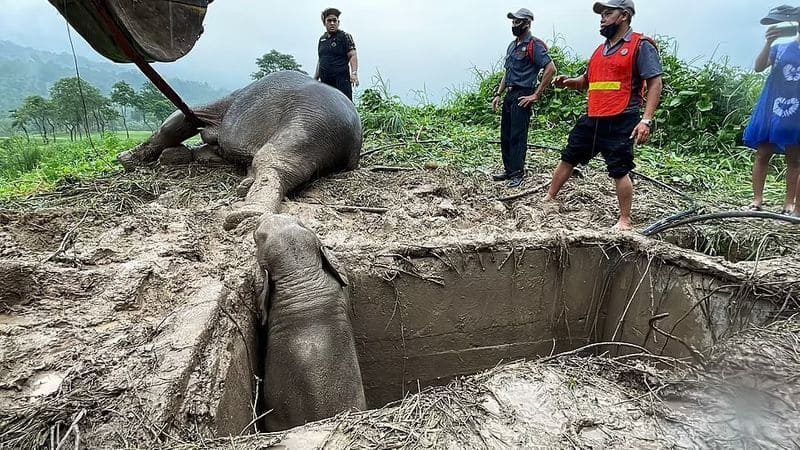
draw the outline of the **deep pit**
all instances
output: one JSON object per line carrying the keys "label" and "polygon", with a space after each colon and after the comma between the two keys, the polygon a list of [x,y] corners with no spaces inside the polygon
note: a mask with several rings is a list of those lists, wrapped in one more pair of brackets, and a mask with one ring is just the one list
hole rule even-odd
{"label": "deep pit", "polygon": [[[533,240],[512,243],[464,242],[456,246],[402,248],[376,254],[365,254],[356,250],[339,256],[348,263],[354,332],[368,406],[377,409],[428,386],[445,384],[456,377],[478,373],[504,363],[547,356],[599,343],[626,343],[638,346],[600,345],[581,353],[587,355],[609,351],[611,355],[646,352],[676,358],[692,359],[692,349],[705,349],[749,326],[761,326],[776,319],[782,304],[712,275],[713,267],[703,274],[624,244],[598,241],[589,245],[579,242],[554,244]],[[249,373],[243,365],[232,371],[226,384],[238,392],[231,396],[239,401],[220,404],[220,417],[232,419],[248,400],[239,387],[249,385],[258,373]],[[244,429],[251,420],[245,413],[237,423],[225,424],[224,429]],[[255,331],[250,333],[254,349],[260,344]],[[651,324],[651,318],[668,313],[666,317]]]}
{"label": "deep pit", "polygon": [[[507,203],[495,200],[503,191],[480,175],[444,172],[378,173],[361,170],[319,181],[284,202],[282,212],[300,217],[348,269],[356,346],[369,407],[378,408],[421,390],[503,364],[583,348],[578,356],[648,352],[692,362],[698,355],[737,331],[796,312],[798,260],[793,257],[735,263],[678,248],[666,241],[605,232],[616,217],[588,207],[600,198],[568,193],[560,211],[548,211],[529,198]],[[62,433],[84,408],[82,438],[99,446],[124,446],[126,442],[196,442],[262,430],[257,392],[261,392],[261,356],[256,303],[261,281],[253,256],[252,221],[230,234],[219,227],[241,174],[189,169],[161,174],[143,183],[135,173],[76,190],[77,199],[60,192],[27,209],[3,211],[0,215],[0,250],[7,260],[0,264],[0,379],[0,421],[8,430],[0,442],[14,447],[47,440],[50,432]],[[634,210],[641,223],[653,222],[660,211]],[[81,203],[82,194],[91,197],[91,208],[64,207]]]}

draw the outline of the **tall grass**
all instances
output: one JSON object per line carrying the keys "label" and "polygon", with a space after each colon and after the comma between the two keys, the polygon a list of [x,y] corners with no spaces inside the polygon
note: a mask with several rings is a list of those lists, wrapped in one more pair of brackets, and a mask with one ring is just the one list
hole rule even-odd
{"label": "tall grass", "polygon": [[29,142],[22,138],[8,138],[0,139],[0,201],[52,188],[60,182],[71,179],[89,178],[122,170],[116,161],[116,154],[141,142],[144,138],[138,137],[129,140],[121,138],[114,133],[94,137],[92,141],[86,140],[71,142],[58,142],[45,145]]}
{"label": "tall grass", "polygon": [[[649,144],[636,149],[640,170],[689,191],[731,199],[735,202],[745,202],[751,194],[750,175],[752,168],[752,152],[741,145],[742,134],[765,81],[765,77],[733,66],[724,58],[687,62],[677,57],[677,43],[669,37],[657,37],[664,68],[664,89],[653,135]],[[393,146],[382,154],[391,161],[420,164],[431,159],[471,170],[499,164],[498,145],[491,143],[499,139],[499,115],[491,111],[490,100],[502,76],[501,70],[474,70],[472,86],[451,91],[441,105],[404,106],[389,90],[387,81],[378,76],[373,87],[364,91],[358,103],[368,147],[383,147],[388,142],[401,140],[407,143],[402,146]],[[552,88],[535,106],[528,142],[555,147],[564,146],[569,130],[586,109],[586,93]],[[588,61],[575,55],[557,36],[549,51],[560,73],[576,77],[586,71]],[[783,188],[782,174],[785,169],[782,158],[774,158],[766,194],[769,202],[777,203]],[[553,165],[558,155],[552,154]]]}

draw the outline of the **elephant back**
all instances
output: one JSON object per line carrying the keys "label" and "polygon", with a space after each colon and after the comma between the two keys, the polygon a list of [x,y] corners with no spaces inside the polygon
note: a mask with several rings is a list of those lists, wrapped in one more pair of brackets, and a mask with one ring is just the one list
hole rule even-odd
{"label": "elephant back", "polygon": [[296,152],[317,152],[334,156],[328,159],[337,167],[320,167],[320,172],[325,172],[355,168],[361,147],[361,124],[356,108],[350,100],[337,90],[296,71],[280,71],[268,75],[252,83],[234,94],[234,99],[223,119],[220,131],[220,145],[226,153],[225,157],[248,164],[257,150],[267,143],[274,144],[283,151]]}

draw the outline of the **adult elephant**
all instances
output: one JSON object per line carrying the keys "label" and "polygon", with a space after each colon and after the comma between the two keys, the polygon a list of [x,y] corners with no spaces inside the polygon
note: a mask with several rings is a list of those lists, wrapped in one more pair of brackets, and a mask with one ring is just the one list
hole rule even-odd
{"label": "adult elephant", "polygon": [[265,359],[264,396],[266,408],[272,412],[266,417],[268,431],[277,431],[330,417],[345,410],[366,408],[365,397],[349,314],[350,308],[346,276],[333,256],[324,249],[316,235],[295,218],[280,213],[263,217],[255,233],[258,262],[265,271],[265,287],[261,298],[262,318],[267,324],[267,342]]}
{"label": "adult elephant", "polygon": [[[234,228],[246,217],[278,212],[281,201],[286,194],[307,182],[324,175],[357,167],[362,141],[362,134],[359,116],[353,104],[340,92],[297,71],[280,71],[262,78],[216,102],[192,110],[207,125],[199,127],[178,110],[172,114],[148,140],[135,149],[121,153],[118,159],[127,170],[159,160],[174,160],[177,153],[179,161],[221,159],[227,162],[249,166],[249,176],[245,181],[249,187],[244,204],[226,218],[225,229]],[[199,133],[205,145],[194,152],[181,146],[182,142]]]}

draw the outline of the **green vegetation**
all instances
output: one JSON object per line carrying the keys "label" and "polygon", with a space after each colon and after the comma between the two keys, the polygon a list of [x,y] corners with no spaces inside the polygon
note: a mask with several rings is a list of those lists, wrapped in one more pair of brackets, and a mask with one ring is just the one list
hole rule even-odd
{"label": "green vegetation", "polygon": [[110,129],[116,129],[120,121],[129,136],[128,117],[134,109],[143,123],[152,130],[174,111],[174,107],[152,83],[146,82],[138,92],[123,80],[113,85],[110,99],[105,97],[98,88],[83,80],[76,77],[59,79],[51,88],[49,99],[39,96],[29,96],[15,109],[9,112],[12,130],[19,130],[23,132],[26,140],[30,143],[32,134],[38,134],[44,144],[57,140],[58,133],[66,133],[71,141],[82,138],[92,132],[103,133]]}
{"label": "green vegetation", "polygon": [[[639,171],[713,202],[747,203],[751,195],[752,151],[741,146],[741,136],[763,85],[765,77],[730,66],[725,60],[708,61],[698,67],[677,58],[675,42],[668,38],[659,38],[665,72],[665,88],[661,106],[657,114],[657,126],[649,143],[636,149]],[[366,140],[366,150],[378,148],[389,163],[450,165],[469,171],[499,166],[499,114],[492,113],[489,103],[502,73],[475,69],[474,85],[469,88],[454,92],[439,106],[427,104],[412,106],[403,104],[386,89],[386,83],[378,75],[374,87],[363,91],[359,103]],[[551,90],[536,106],[529,136],[529,143],[551,150],[563,148],[570,129],[586,108],[586,93],[566,90]],[[550,52],[561,74],[576,75],[585,72],[588,62],[564,50],[565,46],[554,45]],[[784,193],[784,158],[775,157],[766,193],[768,204],[781,204]],[[559,157],[555,151],[529,151],[528,165],[531,170],[550,172],[555,166]]]}
{"label": "green vegetation", "polygon": [[[764,81],[763,77],[731,66],[724,60],[709,61],[697,66],[677,58],[673,40],[659,38],[665,69],[664,96],[651,142],[637,149],[638,170],[712,203],[746,204],[751,196],[750,178],[752,151],[741,146],[741,136]],[[500,165],[499,148],[499,116],[491,111],[490,98],[501,77],[500,72],[475,69],[473,85],[453,92],[439,105],[425,103],[415,106],[404,104],[388,90],[386,82],[378,75],[372,88],[363,91],[358,102],[365,133],[365,151],[375,150],[386,164],[453,166],[465,172],[492,170]],[[93,176],[118,169],[112,158],[118,151],[141,142],[146,135],[107,134],[101,139],[94,139],[94,150],[85,139],[69,143],[60,141],[69,127],[42,126],[41,109],[58,98],[52,90],[50,99],[31,97],[15,112],[14,122],[23,121],[30,132],[40,134],[42,139],[17,138],[0,141],[0,198],[27,194],[36,190],[48,188],[66,178]],[[555,166],[559,156],[555,151],[564,146],[569,130],[585,109],[585,93],[552,89],[536,106],[529,141],[543,149],[528,152],[530,170],[549,173]],[[137,116],[152,125],[167,113],[167,108],[159,109],[160,96],[146,85],[138,93],[125,82],[115,84],[111,99],[121,117]],[[581,74],[588,62],[571,54],[560,41],[550,50],[561,74]],[[780,204],[783,195],[785,168],[782,158],[775,158],[766,191],[768,205]],[[104,128],[95,123],[91,129],[99,131]]]}
{"label": "green vegetation", "polygon": [[263,55],[256,60],[257,71],[251,74],[251,79],[257,80],[271,73],[283,70],[294,70],[305,74],[306,73],[296,61],[293,55],[281,53],[274,49],[271,50],[271,51]]}
{"label": "green vegetation", "polygon": [[0,139],[0,201],[7,200],[54,188],[60,183],[70,180],[92,178],[103,174],[116,172],[122,169],[116,162],[116,154],[145,140],[149,132],[132,132],[130,138],[125,138],[125,134],[108,133],[101,135],[92,135],[91,140],[87,139],[70,142],[65,139],[47,144],[31,143],[20,137]]}

